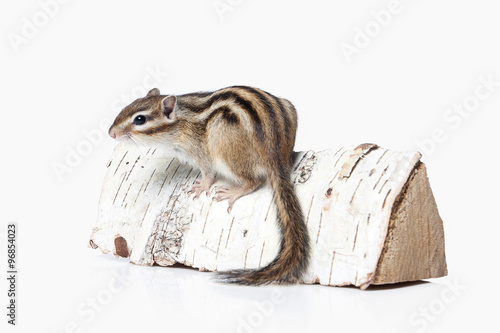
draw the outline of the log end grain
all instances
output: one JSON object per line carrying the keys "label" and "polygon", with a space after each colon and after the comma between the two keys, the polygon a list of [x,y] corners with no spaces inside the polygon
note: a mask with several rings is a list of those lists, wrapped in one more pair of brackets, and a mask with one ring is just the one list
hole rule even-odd
{"label": "log end grain", "polygon": [[423,163],[419,163],[413,171],[393,207],[387,235],[372,284],[387,284],[425,279],[442,277],[447,275],[447,269],[445,253],[445,244],[443,223],[440,217],[427,175],[426,168]]}

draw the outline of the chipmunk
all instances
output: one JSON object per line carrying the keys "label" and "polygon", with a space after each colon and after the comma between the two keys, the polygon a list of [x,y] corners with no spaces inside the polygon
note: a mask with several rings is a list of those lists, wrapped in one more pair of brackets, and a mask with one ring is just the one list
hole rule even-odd
{"label": "chipmunk", "polygon": [[308,233],[301,208],[290,178],[292,155],[297,125],[297,116],[295,108],[288,100],[276,97],[260,89],[244,86],[233,86],[212,92],[200,92],[181,95],[161,95],[159,89],[155,88],[149,91],[146,97],[137,99],[122,110],[109,130],[109,134],[113,139],[131,140],[144,145],[167,149],[176,157],[200,169],[202,177],[193,187],[194,198],[198,198],[204,192],[208,193],[218,176],[223,176],[235,185],[228,187],[217,187],[215,197],[216,201],[229,200],[228,213],[239,198],[254,191],[266,182],[271,184],[277,209],[277,221],[281,235],[280,249],[275,259],[265,267],[255,270],[237,270],[219,273],[220,281],[250,285],[258,285],[272,283],[298,283],[308,267],[310,246]]}

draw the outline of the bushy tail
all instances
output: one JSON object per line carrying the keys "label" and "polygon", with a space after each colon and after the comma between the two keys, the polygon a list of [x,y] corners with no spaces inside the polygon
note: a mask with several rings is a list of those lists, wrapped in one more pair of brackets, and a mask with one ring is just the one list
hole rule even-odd
{"label": "bushy tail", "polygon": [[289,175],[285,172],[276,172],[270,176],[270,182],[272,187],[277,208],[277,222],[282,236],[278,255],[269,265],[257,270],[238,270],[219,273],[218,277],[221,282],[234,283],[246,285],[259,285],[271,283],[278,283],[287,284],[300,282],[308,266],[310,249],[308,232],[304,220],[299,201],[294,191]]}

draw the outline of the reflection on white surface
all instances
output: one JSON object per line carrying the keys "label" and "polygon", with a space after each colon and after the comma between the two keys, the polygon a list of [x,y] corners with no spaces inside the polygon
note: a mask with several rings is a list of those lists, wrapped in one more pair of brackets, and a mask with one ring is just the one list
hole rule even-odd
{"label": "reflection on white surface", "polygon": [[[102,287],[88,293],[97,299],[113,280],[125,280],[124,290],[113,294],[112,300],[103,305],[92,320],[87,320],[89,316],[79,318],[81,323],[80,328],[82,332],[92,332],[102,325],[128,330],[132,327],[160,327],[220,332],[273,332],[285,330],[292,332],[335,330],[348,330],[359,331],[367,329],[377,332],[418,332],[446,318],[446,309],[436,308],[436,300],[449,288],[442,279],[431,282],[420,282],[381,287],[375,286],[365,291],[350,287],[339,288],[313,285],[251,287],[219,284],[212,279],[213,274],[181,266],[171,267],[146,267],[129,264],[124,259],[117,260],[108,255],[91,256],[95,267],[90,270],[90,283]],[[433,316],[431,320],[418,312],[425,308]],[[445,293],[448,301],[454,293]]]}

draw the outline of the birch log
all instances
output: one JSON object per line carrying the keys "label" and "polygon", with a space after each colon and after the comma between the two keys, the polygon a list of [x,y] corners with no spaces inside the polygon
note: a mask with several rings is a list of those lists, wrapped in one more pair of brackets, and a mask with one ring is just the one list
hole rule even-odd
{"label": "birch log", "polygon": [[[312,246],[310,265],[303,282],[335,286],[354,285],[363,289],[372,284],[384,284],[446,276],[447,272],[445,256],[443,227],[426,174],[425,165],[420,162],[421,153],[391,151],[372,144],[364,144],[330,151],[296,153],[292,179],[305,216]],[[276,256],[279,244],[279,236],[275,220],[275,207],[272,202],[272,192],[268,185],[236,202],[231,213],[227,213],[227,202],[213,201],[214,191],[195,200],[189,191],[200,174],[198,170],[182,164],[159,151],[120,143],[116,148],[109,162],[100,199],[97,224],[92,233],[89,247],[127,258],[134,264],[167,266],[178,263],[209,271],[222,271],[241,268],[256,268],[264,266]]]}

